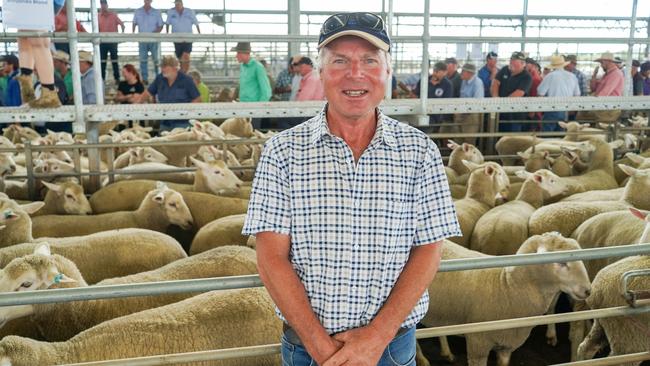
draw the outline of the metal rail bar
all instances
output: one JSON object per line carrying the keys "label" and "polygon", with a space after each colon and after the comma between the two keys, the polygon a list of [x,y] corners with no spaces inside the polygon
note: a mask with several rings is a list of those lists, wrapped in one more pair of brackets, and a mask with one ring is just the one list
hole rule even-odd
{"label": "metal rail bar", "polygon": [[643,352],[637,353],[624,355],[612,356],[596,359],[557,364],[551,366],[610,366],[621,365],[627,363],[632,363],[650,360],[650,352]]}
{"label": "metal rail bar", "polygon": [[[24,292],[0,293],[0,306],[7,306],[50,303],[121,297],[145,296],[174,293],[201,292],[228,289],[263,286],[258,275],[240,276],[186,280],[102,286],[96,286]],[[439,271],[444,272],[477,269],[495,268],[510,266],[530,265],[583,260],[590,260],[603,258],[650,254],[650,243],[648,244],[637,244],[604,248],[597,248],[568,251],[475,258],[447,260],[442,261]]]}
{"label": "metal rail bar", "polygon": [[[625,306],[560,314],[547,315],[501,320],[420,329],[416,330],[416,338],[419,339],[480,332],[509,329],[582,320],[611,317],[636,315],[650,312],[650,302],[647,302],[643,308],[630,308]],[[243,357],[273,355],[280,352],[280,344],[233,348],[227,349],[197,352],[161,355],[116,360],[85,362],[65,365],[61,366],[116,366],[120,365],[145,366],[164,365],[183,362],[194,362]]]}
{"label": "metal rail bar", "polygon": [[[647,44],[650,40],[649,38],[641,37],[630,38],[626,37],[520,37],[470,36],[428,36],[429,43],[532,43],[555,44],[559,43],[566,44],[618,44],[625,45],[629,43],[638,44]],[[317,35],[259,34],[208,34],[174,33],[174,41],[213,42],[225,42],[230,43],[246,41],[255,42],[279,42],[278,37],[282,38],[281,42],[304,42],[315,43],[319,40]],[[91,43],[94,37],[103,41],[110,42],[151,42],[155,41],[170,42],[169,34],[147,33],[78,33],[78,40],[83,43]],[[50,37],[57,41],[67,41],[67,34],[63,32],[49,32],[28,31],[24,32],[8,32],[0,34],[0,42],[12,42],[18,37]],[[396,43],[422,43],[422,36],[395,36],[391,40]]]}
{"label": "metal rail bar", "polygon": [[[128,105],[84,106],[84,120],[91,122],[104,122],[118,120],[128,120],[205,119],[239,117],[303,117],[310,118],[320,112],[326,102],[313,101],[311,102],[266,102],[244,103],[196,103]],[[628,97],[582,97],[560,98],[496,98],[474,99],[470,103],[466,98],[426,99],[426,114],[510,112],[569,111],[609,110],[613,109],[632,110],[650,110],[650,98],[642,96]],[[0,123],[33,122],[40,121],[53,122],[74,120],[76,115],[73,106],[65,106],[55,109],[34,110],[21,107],[10,107],[0,108]],[[382,102],[381,107],[385,114],[393,116],[419,114],[421,110],[420,99],[398,99]]]}

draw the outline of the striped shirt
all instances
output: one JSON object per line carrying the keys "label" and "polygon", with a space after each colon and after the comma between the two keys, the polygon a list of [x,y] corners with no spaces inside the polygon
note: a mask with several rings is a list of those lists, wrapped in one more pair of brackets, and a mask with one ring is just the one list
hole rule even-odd
{"label": "striped shirt", "polygon": [[[313,310],[326,330],[331,334],[366,325],[375,317],[387,299],[406,263],[413,247],[436,242],[445,238],[461,234],[439,151],[433,142],[422,132],[378,113],[376,134],[356,164],[350,149],[342,139],[330,133],[324,109],[320,114],[306,122],[275,136],[266,143],[257,169],[243,233],[249,235],[268,231],[291,235],[290,261],[305,288]],[[428,308],[428,294],[426,290],[401,327],[411,327],[421,320]]]}

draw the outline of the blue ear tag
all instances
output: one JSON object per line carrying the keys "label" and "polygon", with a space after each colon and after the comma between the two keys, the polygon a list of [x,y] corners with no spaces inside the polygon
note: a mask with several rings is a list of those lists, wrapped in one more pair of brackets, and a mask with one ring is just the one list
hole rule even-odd
{"label": "blue ear tag", "polygon": [[3,213],[3,215],[5,219],[9,219],[12,215],[12,212],[9,210],[5,210]]}
{"label": "blue ear tag", "polygon": [[63,274],[59,273],[54,277],[54,284],[59,284],[63,278]]}

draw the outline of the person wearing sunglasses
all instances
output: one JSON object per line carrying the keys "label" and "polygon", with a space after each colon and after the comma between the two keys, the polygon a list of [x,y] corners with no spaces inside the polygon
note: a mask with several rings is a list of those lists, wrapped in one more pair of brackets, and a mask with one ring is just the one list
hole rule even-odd
{"label": "person wearing sunglasses", "polygon": [[389,85],[391,72],[390,52],[391,44],[382,19],[372,13],[342,13],[331,16],[323,23],[318,44],[320,77],[327,103],[316,116],[299,125],[275,135],[266,143],[257,168],[243,233],[255,236],[259,274],[275,304],[285,327],[281,341],[283,364],[292,366],[385,365],[415,365],[416,344],[415,326],[428,310],[427,288],[437,271],[443,238],[461,235],[439,151],[431,139],[420,131],[383,114],[379,106]]}

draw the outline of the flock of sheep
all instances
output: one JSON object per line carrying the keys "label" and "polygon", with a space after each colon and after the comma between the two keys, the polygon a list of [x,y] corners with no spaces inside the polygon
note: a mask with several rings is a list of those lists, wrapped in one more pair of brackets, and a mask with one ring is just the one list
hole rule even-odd
{"label": "flock of sheep", "polygon": [[[29,201],[27,181],[5,180],[8,175],[25,175],[27,158],[20,153],[0,153],[0,291],[7,292],[232,276],[256,273],[255,238],[241,235],[253,174],[253,170],[262,150],[260,142],[230,145],[225,151],[213,145],[126,147],[101,151],[101,171],[118,169],[114,179],[102,178],[98,190],[85,175],[80,181],[73,173],[89,169],[89,160],[83,156],[73,159],[69,150],[43,151],[31,157],[35,172],[50,175],[35,180],[37,201]],[[542,139],[534,137],[502,137],[495,147],[501,155],[519,156],[523,162],[506,158],[501,163],[485,162],[482,153],[470,143],[447,142],[452,151],[446,170],[463,235],[444,241],[443,259],[538,253],[650,242],[650,163],[650,149],[615,161],[616,149],[640,142],[635,136],[626,136],[625,141],[606,142],[606,135],[581,123],[560,123],[570,133],[564,139]],[[268,294],[263,288],[18,306],[0,308],[0,365],[26,366],[59,364],[278,343],[283,328]],[[650,268],[649,256],[636,256],[619,260],[613,259],[439,273],[430,287],[430,310],[421,323],[429,327],[533,316],[553,312],[560,293],[566,293],[572,300],[574,309],[594,309],[626,305],[620,291],[620,278],[625,271]],[[612,355],[649,351],[646,332],[630,332],[630,321],[650,327],[650,314],[626,318],[609,318],[572,324],[571,339],[573,359],[589,359],[609,344]],[[136,126],[118,132],[111,130],[99,137],[102,142],[171,142],[267,138],[272,135],[253,130],[250,120],[234,117],[220,124],[192,121],[192,128],[152,138],[148,129]],[[530,335],[531,327],[466,335],[469,365],[486,365],[489,352],[495,351],[499,365],[507,365],[512,354]],[[5,128],[0,147],[13,149],[29,140],[32,145],[62,145],[82,142],[65,133],[50,132],[43,138],[27,127],[12,126]],[[280,365],[279,355],[198,363],[205,365]],[[631,290],[649,290],[650,279],[639,277],[630,282]],[[441,356],[451,361],[455,358],[445,338],[441,338]],[[554,326],[548,326],[547,339],[552,346],[558,342]],[[418,366],[429,362],[418,352]]]}

